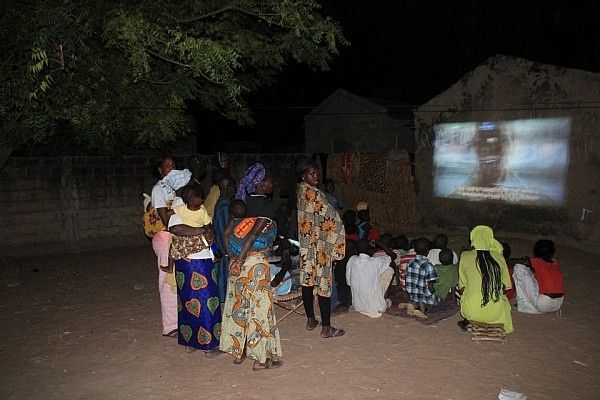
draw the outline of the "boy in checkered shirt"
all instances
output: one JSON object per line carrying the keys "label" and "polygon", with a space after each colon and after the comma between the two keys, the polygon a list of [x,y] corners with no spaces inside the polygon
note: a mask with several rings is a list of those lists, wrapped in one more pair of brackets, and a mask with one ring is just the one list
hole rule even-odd
{"label": "boy in checkered shirt", "polygon": [[428,239],[424,238],[419,238],[414,241],[414,249],[416,253],[415,259],[408,264],[406,274],[406,290],[410,298],[411,302],[407,308],[407,313],[421,318],[427,318],[426,313],[443,310],[445,306],[443,299],[436,295],[434,290],[433,285],[438,279],[436,269],[426,257],[430,249],[430,243]]}

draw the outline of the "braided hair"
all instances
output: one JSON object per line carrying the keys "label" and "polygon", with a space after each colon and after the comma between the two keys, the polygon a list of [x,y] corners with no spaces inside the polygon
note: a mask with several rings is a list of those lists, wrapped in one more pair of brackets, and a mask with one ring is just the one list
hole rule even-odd
{"label": "braided hair", "polygon": [[494,259],[489,251],[485,250],[477,250],[477,262],[482,278],[482,302],[481,306],[484,307],[491,299],[494,303],[498,301],[502,292],[502,287],[501,270],[498,262]]}
{"label": "braided hair", "polygon": [[255,193],[257,186],[264,180],[266,175],[266,171],[264,165],[260,163],[255,163],[248,168],[244,176],[241,180],[239,184],[237,192],[235,197],[240,200],[245,201],[249,194]]}

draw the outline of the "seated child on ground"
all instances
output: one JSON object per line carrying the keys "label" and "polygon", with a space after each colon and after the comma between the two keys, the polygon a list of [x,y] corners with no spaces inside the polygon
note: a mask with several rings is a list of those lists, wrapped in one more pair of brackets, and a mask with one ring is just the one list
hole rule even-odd
{"label": "seated child on ground", "polygon": [[453,262],[453,250],[446,248],[439,252],[439,264],[434,265],[438,276],[438,281],[433,285],[436,293],[439,296],[443,299],[454,299],[454,290],[458,283],[458,264]]}
{"label": "seated child on ground", "polygon": [[357,217],[359,222],[357,226],[358,228],[358,234],[361,239],[365,239],[371,242],[379,240],[380,234],[377,228],[371,223],[369,209],[363,209],[357,212]]}
{"label": "seated child on ground", "polygon": [[[435,237],[432,243],[430,251],[428,253],[427,257],[433,265],[437,265],[441,264],[439,257],[439,253],[443,250],[447,248],[448,244],[448,237],[444,234],[439,234],[435,236]],[[452,252],[453,255],[452,264],[458,264],[458,257],[456,253]]]}
{"label": "seated child on ground", "polygon": [[437,272],[435,268],[429,261],[426,256],[430,249],[430,244],[428,238],[420,238],[414,241],[414,250],[416,253],[415,259],[408,264],[406,274],[406,290],[410,298],[411,302],[407,307],[407,313],[422,318],[426,318],[426,313],[443,310],[445,307],[444,301],[435,292],[433,285],[438,279]]}
{"label": "seated child on ground", "polygon": [[342,220],[344,225],[346,237],[347,240],[357,241],[361,239],[360,238],[358,232],[358,228],[356,224],[356,212],[352,210],[347,210],[342,216]]}
{"label": "seated child on ground", "polygon": [[564,279],[558,262],[554,257],[556,251],[554,243],[550,240],[542,239],[536,242],[533,249],[534,257],[528,258],[524,258],[522,264],[515,264],[513,273],[514,277],[517,299],[518,311],[533,314],[537,314],[557,311],[561,308],[564,298]]}
{"label": "seated child on ground", "polygon": [[[352,298],[352,305],[355,310],[363,314],[372,318],[376,318],[381,317],[382,313],[391,305],[391,301],[386,301],[385,296],[392,279],[395,270],[389,265],[393,263],[392,259],[389,255],[376,257],[372,256],[374,250],[366,239],[362,239],[356,244],[358,255],[352,256],[348,261],[346,269],[346,279],[351,288]],[[395,256],[393,252],[388,249],[389,253]]]}
{"label": "seated child on ground", "polygon": [[383,256],[390,256],[394,263],[394,275],[395,279],[392,281],[392,286],[397,287],[399,282],[400,258],[400,253],[393,249],[394,245],[394,240],[393,236],[389,233],[385,233],[381,235],[380,240],[375,244],[379,249],[373,255],[374,257]]}
{"label": "seated child on ground", "polygon": [[401,235],[395,238],[395,247],[401,254],[399,262],[399,273],[400,283],[403,290],[406,290],[406,270],[409,263],[414,260],[416,254],[413,249],[411,250],[408,249],[411,247],[408,239],[405,235]]}

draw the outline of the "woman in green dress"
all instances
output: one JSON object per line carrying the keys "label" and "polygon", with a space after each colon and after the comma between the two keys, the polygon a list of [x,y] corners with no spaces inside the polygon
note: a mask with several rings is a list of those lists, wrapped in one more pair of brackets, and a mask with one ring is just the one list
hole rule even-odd
{"label": "woman in green dress", "polygon": [[470,237],[473,250],[463,252],[460,257],[459,270],[459,288],[462,292],[461,301],[461,313],[465,320],[458,323],[464,329],[470,321],[491,324],[503,324],[505,334],[513,332],[510,304],[504,292],[512,287],[508,269],[502,253],[502,245],[494,238],[492,229],[487,226],[481,225],[474,228],[471,232]]}

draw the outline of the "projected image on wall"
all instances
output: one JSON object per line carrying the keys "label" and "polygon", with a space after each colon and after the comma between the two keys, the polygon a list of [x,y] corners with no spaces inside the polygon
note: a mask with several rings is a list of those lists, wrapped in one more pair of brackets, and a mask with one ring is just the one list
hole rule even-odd
{"label": "projected image on wall", "polygon": [[569,138],[571,123],[570,118],[549,118],[492,122],[445,123],[435,125],[434,170],[434,194],[439,197],[454,198],[476,201],[495,201],[518,204],[549,206],[559,206],[565,202],[565,179],[569,162]]}

